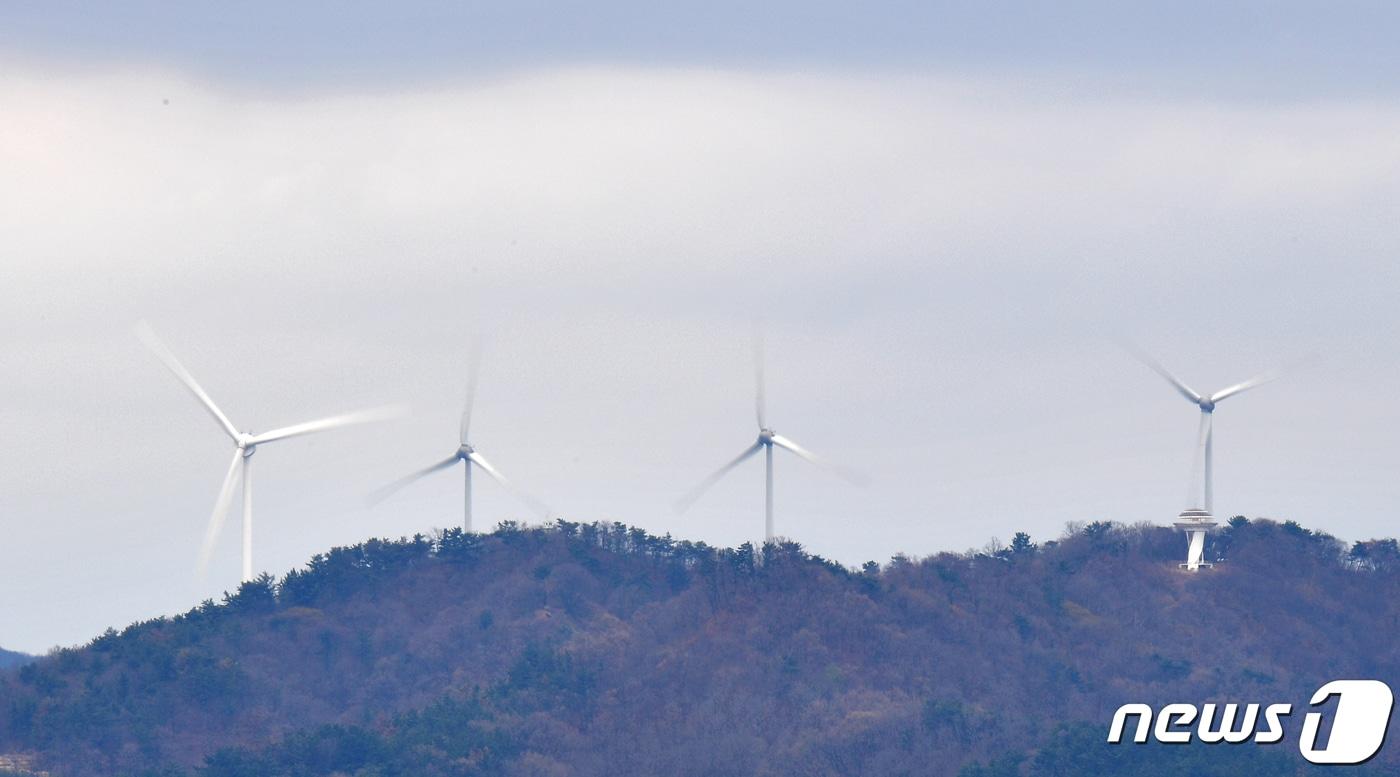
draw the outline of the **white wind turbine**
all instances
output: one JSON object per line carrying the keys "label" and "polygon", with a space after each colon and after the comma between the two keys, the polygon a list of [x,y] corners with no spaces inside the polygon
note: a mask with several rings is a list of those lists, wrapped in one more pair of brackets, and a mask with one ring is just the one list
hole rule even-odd
{"label": "white wind turbine", "polygon": [[534,497],[518,489],[491,464],[468,441],[480,361],[480,345],[472,349],[466,398],[459,428],[459,447],[452,455],[442,461],[408,475],[376,491],[370,498],[371,503],[378,503],[404,487],[429,474],[452,467],[460,461],[464,466],[464,530],[472,532],[472,472],[474,464],[539,515],[547,517],[550,512],[549,507]]}
{"label": "white wind turbine", "polygon": [[235,451],[215,504],[200,551],[198,566],[200,573],[204,573],[231,503],[235,484],[241,476],[243,517],[242,534],[242,564],[241,581],[247,582],[253,579],[252,545],[252,485],[251,458],[258,446],[275,441],[319,432],[350,425],[393,418],[403,415],[403,408],[396,406],[378,408],[340,415],[280,428],[259,434],[238,431],[170,350],[156,335],[147,323],[143,321],[136,325],[136,335],[195,396],[234,442]]}
{"label": "white wind turbine", "polygon": [[859,485],[863,483],[864,478],[861,474],[833,464],[817,456],[788,438],[778,434],[768,426],[766,416],[765,358],[762,337],[756,333],[754,341],[756,385],[756,416],[759,432],[757,440],[735,458],[702,481],[675,505],[676,512],[681,514],[729,472],[761,450],[765,452],[766,461],[765,502],[765,541],[770,541],[775,537],[774,526],[773,451],[774,446],[786,449],[809,462],[825,468],[852,483]]}
{"label": "white wind turbine", "polygon": [[1169,382],[1184,397],[1200,409],[1199,436],[1192,468],[1191,498],[1195,500],[1198,466],[1203,473],[1203,506],[1206,512],[1213,513],[1213,415],[1218,403],[1230,397],[1276,379],[1280,376],[1280,371],[1274,370],[1262,373],[1246,381],[1229,386],[1209,395],[1202,395],[1193,390],[1149,355],[1134,346],[1129,345],[1128,350],[1137,358]]}

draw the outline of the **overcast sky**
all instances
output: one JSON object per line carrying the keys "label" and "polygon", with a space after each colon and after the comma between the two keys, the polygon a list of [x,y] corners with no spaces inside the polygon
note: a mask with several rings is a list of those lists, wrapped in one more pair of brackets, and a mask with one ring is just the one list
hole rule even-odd
{"label": "overcast sky", "polygon": [[[760,316],[768,329],[770,422],[782,434],[871,475],[863,490],[781,453],[777,462],[777,530],[845,563],[968,548],[1021,531],[1050,540],[1071,520],[1169,521],[1186,505],[1197,411],[1112,341],[1134,338],[1203,393],[1315,353],[1323,357],[1217,411],[1217,513],[1296,519],[1349,540],[1394,535],[1399,465],[1400,119],[1393,5],[1322,13],[1287,4],[1176,3],[1170,12],[1128,14],[1119,3],[810,5],[616,3],[591,6],[244,4],[10,5],[0,11],[0,559],[0,646],[34,651],[86,641],[106,627],[184,610],[237,584],[237,513],[202,580],[195,558],[232,444],[131,333],[146,317],[240,428],[256,431],[390,401],[412,406],[406,420],[271,444],[257,453],[256,568],[281,574],[329,546],[452,526],[460,520],[461,474],[432,476],[371,510],[368,492],[454,451],[471,335],[487,335],[473,437],[502,470],[572,520],[614,520],[726,546],[762,537],[762,461],[750,461],[679,518],[670,504],[755,439],[749,322]],[[478,478],[478,523],[532,516],[500,489]]]}

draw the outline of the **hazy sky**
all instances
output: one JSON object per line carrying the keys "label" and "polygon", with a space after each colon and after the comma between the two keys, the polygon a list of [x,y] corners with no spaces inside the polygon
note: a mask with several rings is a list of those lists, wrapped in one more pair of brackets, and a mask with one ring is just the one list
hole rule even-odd
{"label": "hazy sky", "polygon": [[[257,453],[256,567],[280,574],[330,546],[454,525],[460,518],[460,474],[433,476],[373,510],[363,500],[375,487],[453,452],[471,333],[488,334],[473,437],[502,470],[574,520],[616,520],[726,546],[762,536],[762,461],[750,461],[679,518],[670,504],[754,439],[750,320],[768,321],[770,422],[783,434],[872,476],[860,490],[784,454],[777,462],[778,531],[845,563],[976,547],[1022,530],[1048,540],[1070,520],[1170,521],[1185,505],[1197,411],[1112,342],[1133,337],[1203,393],[1314,353],[1324,359],[1223,404],[1217,414],[1217,513],[1296,519],[1352,540],[1393,534],[1399,479],[1400,105],[1393,5],[1322,12],[1288,4],[1173,4],[1170,12],[1128,13],[1118,4],[768,4],[435,5],[129,4],[122,10],[53,3],[0,9],[0,565],[0,646],[36,651],[85,641],[108,626],[180,611],[237,584],[236,511],[204,580],[193,574],[198,546],[232,449],[220,429],[131,334],[134,321],[148,318],[239,427],[256,431],[388,401],[412,405],[403,421],[272,444]],[[499,488],[478,479],[477,520],[484,525],[529,514]]]}

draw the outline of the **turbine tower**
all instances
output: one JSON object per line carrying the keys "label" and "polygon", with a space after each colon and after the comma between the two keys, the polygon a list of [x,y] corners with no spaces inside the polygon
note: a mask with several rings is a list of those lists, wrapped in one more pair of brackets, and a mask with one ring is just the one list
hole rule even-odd
{"label": "turbine tower", "polygon": [[233,457],[215,504],[200,552],[198,566],[200,574],[204,573],[231,503],[235,486],[241,477],[243,518],[242,533],[242,583],[253,580],[252,543],[252,485],[251,458],[259,446],[267,443],[361,423],[385,420],[403,415],[403,409],[396,406],[371,409],[280,428],[258,434],[238,430],[145,321],[136,324],[136,335],[188,389],[219,424],[235,445]]}
{"label": "turbine tower", "polygon": [[371,503],[377,504],[404,487],[429,474],[452,467],[460,461],[464,466],[464,530],[471,533],[473,525],[472,503],[473,499],[472,474],[474,465],[500,484],[510,493],[540,515],[547,517],[551,509],[539,500],[517,488],[508,480],[469,443],[469,434],[480,362],[480,348],[479,344],[472,349],[466,397],[459,428],[459,447],[452,455],[442,461],[408,475],[374,492],[370,498]]}
{"label": "turbine tower", "polygon": [[1201,411],[1195,460],[1192,469],[1192,479],[1190,499],[1196,499],[1197,467],[1203,462],[1203,504],[1189,507],[1203,506],[1206,513],[1213,513],[1213,415],[1218,403],[1230,397],[1279,378],[1278,370],[1262,373],[1243,382],[1229,386],[1209,395],[1198,394],[1146,353],[1134,347],[1129,347],[1130,352],[1174,386],[1179,393]]}
{"label": "turbine tower", "polygon": [[765,359],[762,336],[756,332],[754,339],[756,390],[755,410],[759,433],[756,441],[732,460],[703,480],[675,505],[676,513],[683,513],[723,477],[743,462],[762,450],[765,454],[765,542],[774,539],[774,493],[773,474],[774,446],[785,449],[803,459],[831,471],[849,482],[861,485],[864,478],[858,473],[833,464],[817,456],[790,439],[778,434],[767,424],[766,411]]}

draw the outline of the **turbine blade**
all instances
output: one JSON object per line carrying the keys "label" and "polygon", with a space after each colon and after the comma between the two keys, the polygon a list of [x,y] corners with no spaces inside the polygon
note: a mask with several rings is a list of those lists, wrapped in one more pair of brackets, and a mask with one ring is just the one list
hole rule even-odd
{"label": "turbine blade", "polygon": [[464,445],[468,444],[469,432],[477,386],[477,379],[480,367],[482,351],[482,342],[480,338],[474,338],[468,357],[468,379],[464,407],[460,424],[460,443]]}
{"label": "turbine blade", "polygon": [[455,455],[447,459],[412,473],[380,488],[370,494],[367,500],[371,505],[378,504],[408,485],[428,475],[450,467],[461,459]]}
{"label": "turbine blade", "polygon": [[760,430],[767,428],[766,423],[766,395],[765,364],[766,360],[765,345],[762,327],[755,321],[753,337],[754,360],[756,385],[756,418]]}
{"label": "turbine blade", "polygon": [[678,514],[684,512],[707,491],[712,487],[725,475],[744,461],[760,451],[763,447],[762,442],[756,442],[736,457],[706,478],[674,504],[674,511]]}
{"label": "turbine blade", "polygon": [[250,440],[250,444],[260,444],[282,439],[314,433],[351,425],[388,420],[401,417],[405,414],[405,408],[398,405],[390,405],[326,418],[272,430],[253,436]]}
{"label": "turbine blade", "polygon": [[853,484],[863,486],[868,485],[868,477],[860,472],[831,462],[802,447],[790,439],[783,436],[774,434],[772,438],[775,444],[792,452],[810,463],[824,468]]}
{"label": "turbine blade", "polygon": [[1217,392],[1210,397],[1211,401],[1217,403],[1227,398],[1277,379],[1282,376],[1282,370],[1276,369],[1258,375],[1243,382],[1228,387]]}
{"label": "turbine blade", "polygon": [[1171,384],[1186,398],[1194,404],[1198,404],[1203,400],[1202,396],[1193,390],[1144,351],[1132,343],[1124,341],[1122,345],[1133,356],[1157,373]]}
{"label": "turbine blade", "polygon": [[505,477],[478,452],[474,451],[468,455],[468,460],[476,465],[497,482],[516,498],[527,505],[536,513],[547,519],[552,512],[551,508],[542,501],[517,487]]}
{"label": "turbine blade", "polygon": [[235,427],[197,382],[189,371],[182,365],[174,354],[155,333],[148,323],[143,320],[136,324],[135,333],[145,346],[157,356],[171,373],[177,377],[223,428],[230,437],[236,440],[238,433]]}
{"label": "turbine blade", "polygon": [[233,458],[222,485],[209,521],[198,558],[197,571],[200,576],[204,575],[219,535],[223,527],[232,498],[235,485],[243,463],[243,449],[236,449]]}

